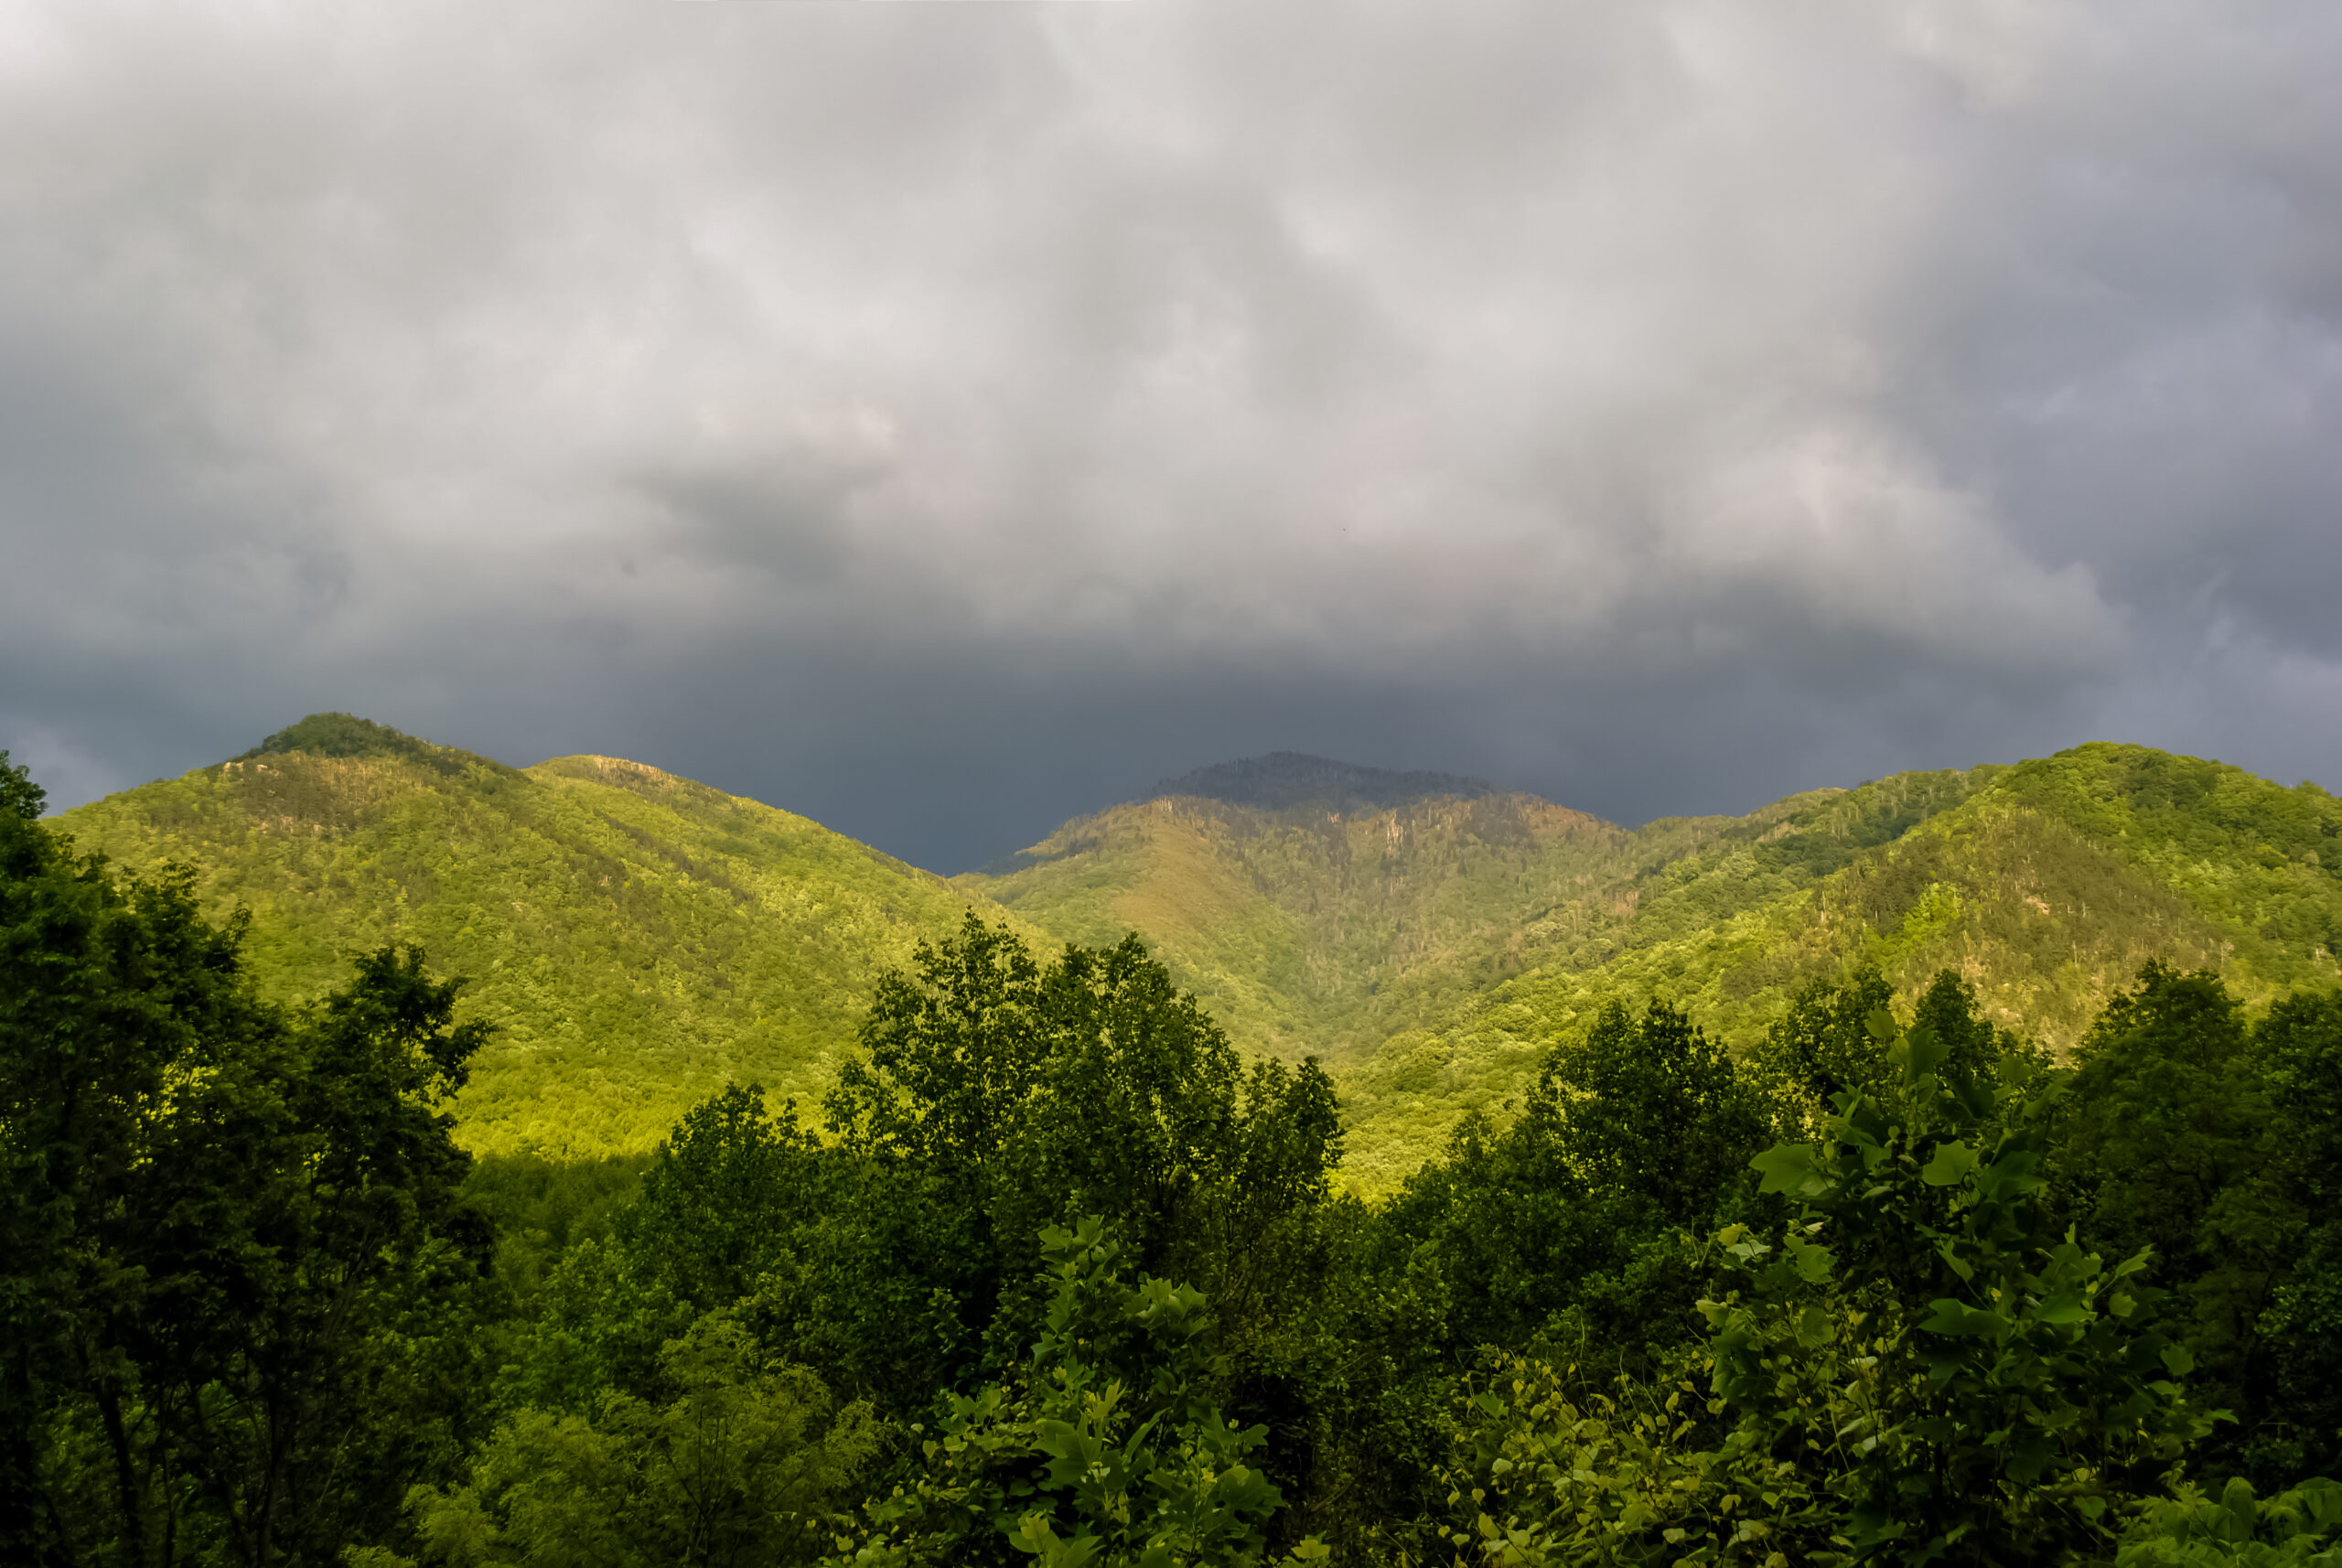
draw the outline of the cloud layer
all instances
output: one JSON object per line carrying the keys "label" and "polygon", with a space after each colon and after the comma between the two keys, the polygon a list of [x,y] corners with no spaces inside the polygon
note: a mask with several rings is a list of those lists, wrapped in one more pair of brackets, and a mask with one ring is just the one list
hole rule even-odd
{"label": "cloud layer", "polygon": [[1616,817],[1748,807],[1792,788],[2127,737],[2342,785],[2342,14],[2312,0],[1520,4],[736,5],[130,5],[58,0],[0,19],[0,722],[66,800],[217,758],[311,708],[342,707],[518,761],[579,749],[633,755],[792,807],[945,871],[1029,841],[1059,817],[1203,762],[1280,746],[1494,776]]}

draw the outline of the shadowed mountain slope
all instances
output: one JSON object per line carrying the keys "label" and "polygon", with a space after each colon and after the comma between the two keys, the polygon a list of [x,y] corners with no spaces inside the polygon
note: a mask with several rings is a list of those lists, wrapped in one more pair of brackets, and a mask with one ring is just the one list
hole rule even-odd
{"label": "shadowed mountain slope", "polygon": [[1384,770],[1296,753],[1281,751],[1208,767],[1158,785],[1140,800],[1188,797],[1270,811],[1312,808],[1352,813],[1403,806],[1429,799],[1474,800],[1499,792],[1485,781],[1436,772]]}
{"label": "shadowed mountain slope", "polygon": [[948,933],[972,896],[807,820],[628,761],[577,756],[521,770],[339,714],[313,716],[232,761],[112,796],[56,820],[80,844],[143,872],[174,861],[194,867],[202,898],[216,915],[249,907],[255,972],[283,998],[313,996],[347,977],[346,955],[384,942],[420,942],[438,972],[469,976],[465,1012],[497,1026],[458,1107],[466,1143],[483,1151],[600,1152],[647,1147],[692,1103],[733,1079],[759,1079],[780,1093],[817,1093],[852,1038],[876,974],[907,958],[916,939]]}

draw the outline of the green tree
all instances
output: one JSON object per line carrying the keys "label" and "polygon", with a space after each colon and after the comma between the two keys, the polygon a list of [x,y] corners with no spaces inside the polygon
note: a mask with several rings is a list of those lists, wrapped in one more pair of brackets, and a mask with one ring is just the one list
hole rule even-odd
{"label": "green tree", "polygon": [[2239,1477],[2227,1482],[2217,1501],[2194,1486],[2178,1487],[2174,1497],[2150,1502],[2125,1533],[2114,1560],[2119,1568],[2342,1568],[2342,1486],[2321,1477],[2275,1497],[2258,1498],[2251,1484]]}
{"label": "green tree", "polygon": [[1087,1211],[1105,1217],[1144,1267],[1179,1266],[1215,1289],[1226,1281],[1254,1297],[1297,1218],[1323,1199],[1341,1144],[1332,1085],[1316,1065],[1260,1064],[1248,1072],[1223,1033],[1133,937],[1111,949],[1067,948],[1044,967],[1006,928],[987,928],[972,914],[955,939],[918,950],[911,971],[882,979],[860,1036],[866,1054],[847,1063],[827,1104],[831,1124],[856,1167],[822,1234],[806,1239],[809,1286],[830,1308],[854,1313],[851,1340],[865,1347],[901,1339],[904,1363],[925,1365],[925,1388],[953,1380],[951,1363],[981,1337],[994,1367],[1014,1365],[1045,1307],[1032,1274],[1034,1235]]}
{"label": "green tree", "polygon": [[762,1087],[733,1085],[688,1112],[656,1151],[639,1194],[621,1222],[621,1231],[646,1274],[672,1295],[706,1310],[731,1305],[750,1294],[803,1226],[820,1218],[826,1166],[819,1139],[799,1124],[793,1101],[776,1117],[766,1110]]}
{"label": "green tree", "polygon": [[1875,1087],[1887,1069],[1869,1021],[1892,1002],[1892,990],[1875,966],[1864,965],[1841,985],[1817,979],[1797,993],[1756,1053],[1757,1070],[1774,1090],[1774,1120],[1788,1135],[1799,1135],[1826,1119],[1839,1093]]}
{"label": "green tree", "polygon": [[1801,1212],[1772,1240],[1734,1227],[1720,1238],[1746,1271],[1746,1285],[1702,1306],[1713,1325],[1714,1389],[1735,1419],[1735,1445],[1797,1466],[1815,1492],[1836,1498],[1835,1529],[1857,1556],[1984,1563],[2040,1561],[2104,1547],[2120,1502],[2150,1490],[2208,1422],[2189,1407],[2175,1380],[2193,1369],[2190,1355],[2153,1320],[2145,1251],[2112,1266],[2058,1228],[2040,1172],[2048,1144],[2047,1101],[2019,1082],[1993,1088],[1944,1078],[1951,1043],[1927,1027],[1902,1036],[1883,1008],[1870,1023],[1889,1069],[1875,1093],[1842,1090],[1817,1144],[1778,1145],[1756,1159],[1767,1189],[1802,1204]]}
{"label": "green tree", "polygon": [[186,873],[125,882],[22,814],[0,814],[0,1296],[8,1360],[0,1408],[0,1546],[16,1561],[67,1563],[93,1554],[134,1564],[228,1559],[259,1565],[317,1559],[388,1522],[382,1500],[447,1445],[420,1416],[433,1320],[478,1272],[488,1236],[457,1194],[467,1164],[439,1106],[459,1084],[483,1031],[452,1024],[455,988],[429,980],[417,955],[380,952],[361,959],[352,984],[298,1015],[259,1003],[242,968],[242,921],[214,928],[198,913]]}
{"label": "green tree", "polygon": [[[1230,1427],[1209,1393],[1227,1369],[1211,1354],[1211,1324],[1200,1293],[1149,1275],[1126,1286],[1116,1265],[1122,1250],[1094,1215],[1070,1231],[1050,1227],[1041,1236],[1050,1305],[1029,1359],[1012,1381],[949,1399],[934,1435],[920,1445],[925,1463],[907,1486],[867,1506],[868,1525],[832,1568],[908,1568],[914,1564],[1012,1564],[1032,1561],[1047,1568],[1232,1568],[1262,1563],[1267,1555],[1266,1523],[1283,1499],[1252,1457],[1267,1438],[1264,1427]],[[1315,1560],[1323,1550],[1305,1541],[1292,1560]]]}
{"label": "green tree", "polygon": [[2208,1401],[2239,1412],[2246,1423],[2218,1439],[2224,1450],[2251,1441],[2269,1380],[2260,1325],[2304,1243],[2304,1213],[2288,1189],[2285,1144],[2291,1125],[2275,1103],[2243,1011],[2214,973],[2184,974],[2150,961],[2133,989],[2111,1001],[2082,1041],[2049,1168],[2060,1199],[2080,1230],[2116,1251],[2154,1251],[2156,1282],[2174,1292],[2187,1347],[2201,1368],[2200,1385]]}
{"label": "green tree", "polygon": [[1551,1053],[1524,1119],[1554,1123],[1553,1135],[1587,1189],[1617,1209],[1617,1219],[1644,1226],[1705,1228],[1722,1194],[1735,1182],[1764,1139],[1765,1126],[1730,1058],[1681,1012],[1656,1001],[1638,1021],[1615,1001],[1605,1007],[1585,1036]]}
{"label": "green tree", "polygon": [[[839,1512],[846,1489],[876,1454],[881,1434],[866,1403],[836,1404],[820,1380],[804,1368],[772,1364],[736,1319],[719,1312],[704,1316],[661,1353],[665,1398],[650,1400],[607,1389],[588,1414],[524,1408],[499,1427],[479,1454],[469,1485],[450,1488],[418,1487],[407,1499],[426,1561],[467,1568],[776,1568],[814,1562],[844,1521]],[[382,1552],[374,1561],[383,1568],[401,1561]]]}
{"label": "green tree", "polygon": [[1612,1002],[1583,1036],[1551,1049],[1517,1119],[1502,1131],[1469,1118],[1445,1155],[1413,1177],[1391,1209],[1395,1223],[1434,1248],[1454,1302],[1450,1329],[1459,1345],[1522,1346],[1539,1333],[1585,1356],[1647,1360],[1646,1349],[1696,1332],[1688,1303],[1698,1288],[1695,1232],[1704,1232],[1746,1178],[1746,1163],[1765,1137],[1761,1112],[1730,1058],[1679,1011],[1655,1001],[1638,1020]]}
{"label": "green tree", "polygon": [[40,817],[46,800],[46,791],[32,779],[25,768],[12,763],[8,751],[0,747],[0,814],[35,822]]}
{"label": "green tree", "polygon": [[2254,1047],[2278,1125],[2273,1130],[2284,1193],[2301,1217],[2302,1235],[2253,1329],[2261,1343],[2247,1402],[2238,1412],[2247,1425],[2239,1461],[2246,1470],[2268,1485],[2342,1470],[2342,991],[2289,996],[2274,1005],[2254,1032]]}

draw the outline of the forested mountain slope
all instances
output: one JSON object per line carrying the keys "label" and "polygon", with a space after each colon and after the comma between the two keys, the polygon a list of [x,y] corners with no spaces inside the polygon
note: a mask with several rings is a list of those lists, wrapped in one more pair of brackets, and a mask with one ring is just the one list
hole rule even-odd
{"label": "forested mountain slope", "polygon": [[1469,1108],[1501,1111],[1552,1042],[1581,1028],[1606,1000],[1668,999],[1738,1048],[1755,1043],[1799,987],[1872,963],[1906,1000],[1947,968],[1974,985],[1985,1015],[2062,1051],[2148,960],[2218,972],[2239,999],[2259,1005],[2284,989],[2333,983],[2342,946],[2342,804],[2311,783],[2289,789],[2224,764],[2096,743],[2014,767],[1898,778],[1782,803],[1685,846],[1686,823],[1653,822],[1638,835],[1652,852],[1631,875],[1554,913],[1523,944],[1542,949],[1541,961],[1425,1026],[1388,1036],[1345,1083],[1355,1121],[1353,1171],[1371,1187],[1411,1168]]}
{"label": "forested mountain slope", "polygon": [[137,872],[176,861],[194,868],[203,903],[217,915],[249,907],[254,968],[279,998],[306,998],[347,979],[349,954],[387,942],[420,942],[437,973],[467,976],[464,1011],[496,1026],[460,1104],[466,1142],[483,1152],[595,1153],[649,1147],[686,1107],[734,1079],[759,1079],[779,1094],[816,1092],[829,1082],[880,972],[907,960],[917,938],[948,933],[976,897],[807,820],[631,762],[592,757],[558,758],[521,770],[341,715],[315,715],[233,761],[124,792],[62,814],[55,825]]}
{"label": "forested mountain slope", "polygon": [[1243,1047],[1325,1059],[1344,1087],[1353,1180],[1378,1190],[1420,1162],[1471,1108],[1502,1115],[1544,1050],[1581,1029],[1605,1000],[1670,999],[1737,1048],[1756,1040],[1800,987],[1870,962],[1907,999],[1947,966],[1971,981],[1986,1011],[2061,1047],[2146,959],[2217,970],[2245,1002],[2334,978],[2342,939],[2342,806],[2313,785],[2288,789],[2221,764],[2101,744],[2011,767],[1915,774],[1791,797],[1741,818],[1663,819],[1631,831],[1532,797],[1445,775],[1391,773],[1285,754],[1208,768],[1086,819],[982,873],[947,883],[802,819],[627,761],[574,757],[520,770],[339,715],[317,715],[231,762],[66,812],[58,825],[135,870],[188,864],[210,910],[252,909],[256,967],[279,997],[312,996],[344,977],[348,954],[385,941],[421,942],[437,972],[470,977],[467,1008],[498,1027],[462,1103],[466,1139],[481,1150],[587,1153],[646,1147],[683,1107],[735,1079],[805,1097],[828,1084],[878,975],[972,908],[1030,936],[1104,947],[1134,929]]}
{"label": "forested mountain slope", "polygon": [[[1823,790],[1789,798],[1743,818],[1663,819],[1634,832],[1541,799],[1446,775],[1388,773],[1282,754],[1201,771],[1162,786],[1152,797],[1067,824],[1041,844],[958,882],[1015,910],[1057,937],[1090,943],[1134,928],[1245,1043],[1359,1067],[1387,1040],[1449,1027],[1489,993],[1531,974],[1595,972],[1660,935],[1679,936],[1815,880],[1969,797],[1986,772],[1907,775],[1856,791]],[[1703,870],[1724,872],[1689,898],[1662,898]],[[1793,960],[1756,1002],[1761,1010],[1801,971]]]}
{"label": "forested mountain slope", "polygon": [[1586,1023],[1604,1000],[1671,999],[1737,1047],[1757,1038],[1799,987],[1871,962],[1907,998],[1947,966],[1975,983],[1987,1011],[2062,1047],[2146,959],[2218,970],[2246,1001],[2334,976],[2342,940],[2342,806],[2313,785],[2288,789],[2221,764],[2100,743],[2014,767],[1913,774],[1789,798],[1742,818],[1661,819],[1632,832],[1536,799],[1445,776],[1383,774],[1289,755],[1229,765],[1167,784],[1154,797],[1070,823],[1026,853],[962,880],[1064,939],[1093,943],[1134,928],[1241,1041],[1270,1050],[1323,1055],[1343,1081],[1352,1120],[1352,1175],[1379,1187],[1418,1162],[1468,1108],[1501,1112],[1545,1048]]}
{"label": "forested mountain slope", "polygon": [[1386,773],[1286,753],[1203,770],[1163,786],[1152,797],[1065,824],[1049,840],[957,883],[1001,902],[1058,939],[1098,945],[1134,929],[1241,1044],[1289,1055],[1315,1053],[1338,1060],[1408,1023],[1431,1020],[1521,967],[1522,932],[1561,903],[1631,872],[1634,834],[1580,812],[1448,775]]}

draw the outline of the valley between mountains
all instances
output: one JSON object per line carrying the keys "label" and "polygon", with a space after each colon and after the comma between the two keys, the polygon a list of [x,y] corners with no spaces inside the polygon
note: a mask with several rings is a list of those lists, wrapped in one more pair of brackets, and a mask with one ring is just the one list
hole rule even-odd
{"label": "valley between mountains", "polygon": [[1475,1108],[1502,1119],[1549,1047],[1583,1027],[1606,1000],[1668,999],[1735,1049],[1757,1040],[1799,987],[1873,964],[1907,1001],[1946,968],[1972,983],[1985,1012],[2062,1049],[2147,960],[2216,971],[2246,1004],[2336,977],[2342,943],[2342,804],[2313,783],[2286,788],[2223,764],[2102,743],[2007,767],[1910,774],[1790,797],[1741,817],[1668,818],[1630,829],[1469,779],[1383,771],[1284,754],[1207,768],[1077,822],[978,872],[945,879],[787,812],[626,760],[576,756],[517,768],[337,714],[309,717],[239,757],[79,807],[55,820],[79,844],[144,875],[183,865],[210,913],[249,909],[255,969],[285,1001],[319,993],[346,976],[349,954],[386,942],[420,943],[436,972],[467,977],[467,1011],[495,1026],[460,1104],[464,1141],[478,1151],[569,1157],[646,1150],[692,1105],[731,1080],[811,1101],[834,1079],[878,976],[973,913],[1037,948],[1110,944],[1133,929],[1243,1049],[1326,1063],[1346,1103],[1348,1179],[1361,1191],[1388,1191]]}

